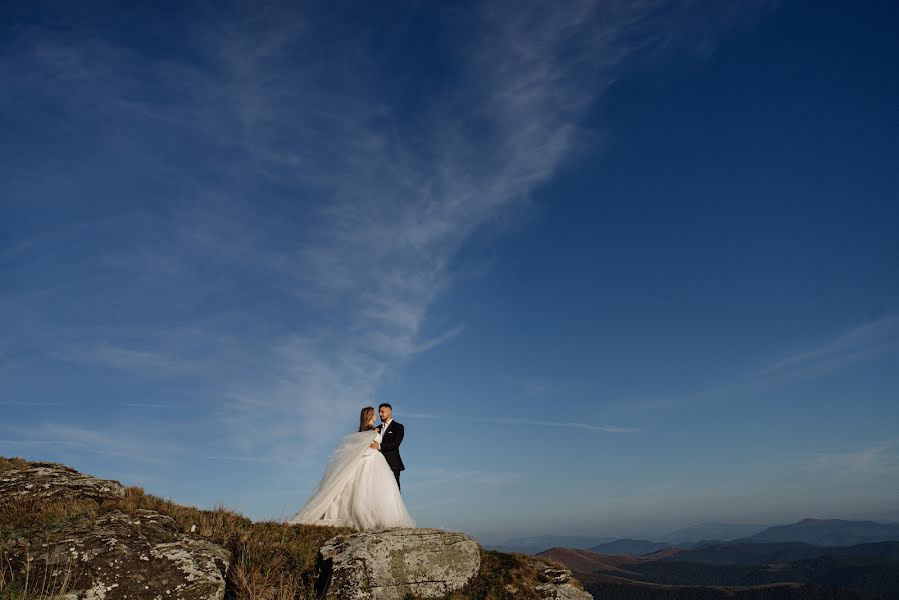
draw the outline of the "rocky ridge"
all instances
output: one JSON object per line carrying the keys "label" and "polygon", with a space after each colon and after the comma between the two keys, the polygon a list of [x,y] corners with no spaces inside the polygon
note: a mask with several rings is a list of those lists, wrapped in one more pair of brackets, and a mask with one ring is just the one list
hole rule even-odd
{"label": "rocky ridge", "polygon": [[[284,581],[246,581],[251,575],[239,546],[227,547],[195,532],[196,527],[165,513],[165,501],[158,502],[152,511],[123,502],[127,490],[118,482],[95,478],[60,464],[0,460],[0,597],[11,585],[37,594],[36,598],[64,597],[68,600],[215,600],[263,597],[281,600],[317,597],[334,599],[397,600],[408,598],[470,598],[495,597],[497,582],[502,581],[501,592],[512,597],[571,600],[593,599],[573,581],[569,570],[518,554],[513,559],[535,576],[520,577],[485,571],[482,556],[506,556],[485,551],[466,534],[432,529],[408,529],[338,535],[329,539],[327,529],[254,522],[224,510],[232,519],[246,521],[246,528],[276,528],[279,536],[289,532],[317,545],[317,561],[303,573],[317,583],[315,591],[300,587],[285,588]],[[203,512],[169,503],[167,507]],[[270,573],[284,568],[272,566]],[[235,586],[237,579],[247,586]]]}

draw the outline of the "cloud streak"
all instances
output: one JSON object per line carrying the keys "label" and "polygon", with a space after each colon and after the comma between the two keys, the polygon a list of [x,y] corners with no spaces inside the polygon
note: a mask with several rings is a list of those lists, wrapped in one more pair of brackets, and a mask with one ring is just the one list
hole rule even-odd
{"label": "cloud streak", "polygon": [[899,446],[899,440],[892,439],[875,443],[863,448],[840,452],[819,452],[812,464],[815,469],[824,472],[837,474],[854,473],[881,473],[886,474],[899,469],[899,454],[897,450]]}
{"label": "cloud streak", "polygon": [[755,376],[763,379],[800,378],[819,376],[837,370],[899,350],[899,316],[891,315],[877,320],[859,325],[833,338],[808,349],[787,356],[758,371]]}
{"label": "cloud streak", "polygon": [[183,453],[180,444],[162,438],[158,431],[151,433],[122,428],[117,431],[110,431],[84,426],[62,423],[45,423],[40,425],[28,426],[3,427],[2,430],[15,436],[0,442],[15,447],[43,446],[59,446],[78,449],[79,451],[123,458],[141,463],[163,465],[172,457]]}
{"label": "cloud streak", "polygon": [[[467,421],[495,425],[529,427],[546,427],[576,429],[609,433],[637,433],[646,432],[647,429],[639,427],[629,427],[614,425],[600,425],[588,423],[569,421],[560,421],[505,417],[483,417],[473,416],[466,419]],[[444,420],[452,423],[452,418],[448,416],[423,413],[408,412],[404,411],[402,417],[413,419]]]}
{"label": "cloud streak", "polygon": [[[0,108],[18,122],[42,124],[32,135],[57,141],[41,163],[56,169],[51,179],[30,166],[4,184],[13,216],[36,203],[61,219],[11,241],[0,256],[15,256],[3,269],[19,283],[16,294],[4,293],[2,321],[15,335],[0,340],[0,352],[15,355],[28,338],[32,355],[123,372],[133,378],[160,376],[197,387],[209,414],[234,447],[226,456],[258,456],[284,461],[304,456],[343,427],[360,405],[371,402],[386,376],[420,354],[465,335],[462,323],[435,334],[427,327],[434,300],[454,283],[453,259],[460,247],[477,232],[497,227],[528,200],[589,137],[580,123],[628,62],[687,44],[699,28],[705,40],[755,11],[748,3],[722,10],[678,1],[609,2],[581,1],[562,9],[536,1],[446,9],[440,64],[452,65],[437,78],[403,70],[376,39],[400,39],[418,24],[413,20],[382,19],[348,32],[340,13],[323,7],[301,9],[289,3],[203,8],[156,56],[122,43],[82,20],[65,33],[36,25],[18,30],[0,63],[0,80],[10,84]],[[642,429],[572,422],[538,423],[545,426],[624,434]],[[100,190],[135,199],[130,207],[100,200],[88,210],[78,203]],[[47,254],[65,256],[65,260],[36,269]],[[537,422],[501,419],[484,422],[529,426]],[[81,436],[77,439],[104,446],[104,439]]]}

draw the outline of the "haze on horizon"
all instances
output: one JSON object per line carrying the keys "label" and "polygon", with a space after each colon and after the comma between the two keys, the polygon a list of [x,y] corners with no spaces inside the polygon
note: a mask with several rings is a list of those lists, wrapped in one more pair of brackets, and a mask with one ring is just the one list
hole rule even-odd
{"label": "haze on horizon", "polygon": [[55,461],[203,508],[221,503],[256,519],[284,519],[305,503],[341,433],[355,428],[360,407],[387,401],[405,426],[403,495],[419,525],[466,531],[489,543],[539,534],[651,538],[701,522],[780,524],[808,517],[899,520],[899,86],[898,4],[582,1],[561,7],[538,2],[359,3],[93,3],[3,2],[0,16],[0,455]]}

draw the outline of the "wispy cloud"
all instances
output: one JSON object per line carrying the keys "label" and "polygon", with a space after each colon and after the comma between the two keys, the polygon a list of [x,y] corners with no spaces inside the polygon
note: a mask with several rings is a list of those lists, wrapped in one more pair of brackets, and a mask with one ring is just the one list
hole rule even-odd
{"label": "wispy cloud", "polygon": [[[601,2],[585,0],[564,7],[538,2],[501,3],[445,10],[447,70],[439,84],[404,70],[372,40],[404,36],[412,23],[388,18],[348,35],[335,12],[280,3],[204,7],[201,19],[190,20],[165,52],[151,56],[82,21],[65,32],[37,25],[17,30],[0,61],[0,79],[5,85],[0,110],[60,142],[41,164],[55,169],[52,179],[33,166],[3,183],[9,207],[49,206],[64,219],[43,226],[39,242],[11,240],[4,256],[15,255],[6,268],[21,285],[3,300],[1,352],[16,354],[27,339],[31,355],[117,369],[133,377],[167,375],[200,390],[211,416],[204,425],[229,429],[235,456],[263,455],[279,461],[300,456],[331,435],[376,395],[383,378],[419,354],[457,339],[464,327],[455,323],[436,335],[428,328],[433,303],[454,281],[452,258],[472,234],[495,226],[526,204],[590,135],[580,127],[585,115],[630,60],[687,43],[701,30],[703,40],[756,10],[753,2],[722,9],[686,1]],[[77,208],[100,187],[135,202]],[[574,422],[538,423],[547,426],[621,433],[642,429]],[[77,438],[104,448],[109,440],[83,435]],[[496,424],[533,425],[527,420],[496,420]]]}
{"label": "wispy cloud", "polygon": [[164,464],[176,456],[184,456],[183,445],[163,435],[161,429],[145,425],[138,429],[122,425],[119,429],[94,427],[65,423],[45,423],[37,425],[27,426],[0,425],[0,431],[7,436],[1,443],[16,447],[38,446],[76,448],[81,452],[118,457],[142,463]]}
{"label": "wispy cloud", "polygon": [[10,406],[33,407],[60,407],[65,405],[60,402],[31,401],[7,400],[0,400],[0,406]]}
{"label": "wispy cloud", "polygon": [[817,345],[782,358],[758,371],[756,377],[764,379],[792,379],[818,376],[878,357],[887,353],[899,351],[899,316],[891,315],[868,323],[862,324]]}
{"label": "wispy cloud", "polygon": [[535,396],[540,395],[547,391],[551,383],[544,379],[533,377],[517,376],[508,378],[509,383],[518,388],[528,395]]}
{"label": "wispy cloud", "polygon": [[50,356],[67,362],[135,372],[147,376],[153,375],[172,376],[181,375],[192,368],[192,360],[186,357],[168,356],[158,351],[141,350],[108,343],[102,342],[96,344],[91,343],[75,348],[63,349]]}
{"label": "wispy cloud", "polygon": [[665,402],[662,407],[693,402],[731,401],[796,382],[811,380],[885,356],[899,352],[899,316],[890,315],[874,321],[854,326],[831,338],[772,360],[761,368],[747,371],[731,380]]}
{"label": "wispy cloud", "polygon": [[[506,426],[531,427],[546,427],[576,429],[609,433],[636,433],[647,432],[646,428],[603,424],[604,425],[571,421],[561,421],[505,417],[484,417],[472,416],[466,420],[473,422]],[[451,423],[454,419],[447,415],[442,415],[423,413],[409,412],[403,411],[403,417],[413,419],[444,420]]]}
{"label": "wispy cloud", "polygon": [[899,471],[899,440],[894,439],[877,442],[865,447],[841,451],[821,451],[813,459],[813,467],[817,470],[832,473],[871,473],[893,471]]}
{"label": "wispy cloud", "polygon": [[638,433],[648,431],[643,428],[612,425],[599,425],[588,423],[565,421],[540,420],[536,419],[506,418],[489,418],[481,419],[475,418],[476,421],[504,425],[509,425],[535,427],[545,427],[577,429],[610,433]]}
{"label": "wispy cloud", "polygon": [[522,472],[466,470],[453,470],[440,467],[424,467],[416,469],[416,481],[404,485],[404,489],[407,488],[417,490],[428,488],[450,486],[463,482],[467,486],[503,487],[520,482],[527,479],[527,474]]}

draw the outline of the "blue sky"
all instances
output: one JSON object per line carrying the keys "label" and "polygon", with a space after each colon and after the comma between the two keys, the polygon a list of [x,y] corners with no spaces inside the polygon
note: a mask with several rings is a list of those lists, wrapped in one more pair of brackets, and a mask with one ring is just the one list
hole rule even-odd
{"label": "blue sky", "polygon": [[703,521],[782,523],[806,517],[899,519],[899,200],[899,47],[895,3],[582,2],[552,8],[544,3],[382,3],[376,10],[348,3],[77,3],[3,3],[0,21],[0,455],[58,461],[189,504],[227,506],[258,519],[290,517],[310,494],[339,435],[354,428],[360,406],[389,401],[405,426],[403,494],[420,525],[464,530],[489,543],[526,535],[652,536]]}

